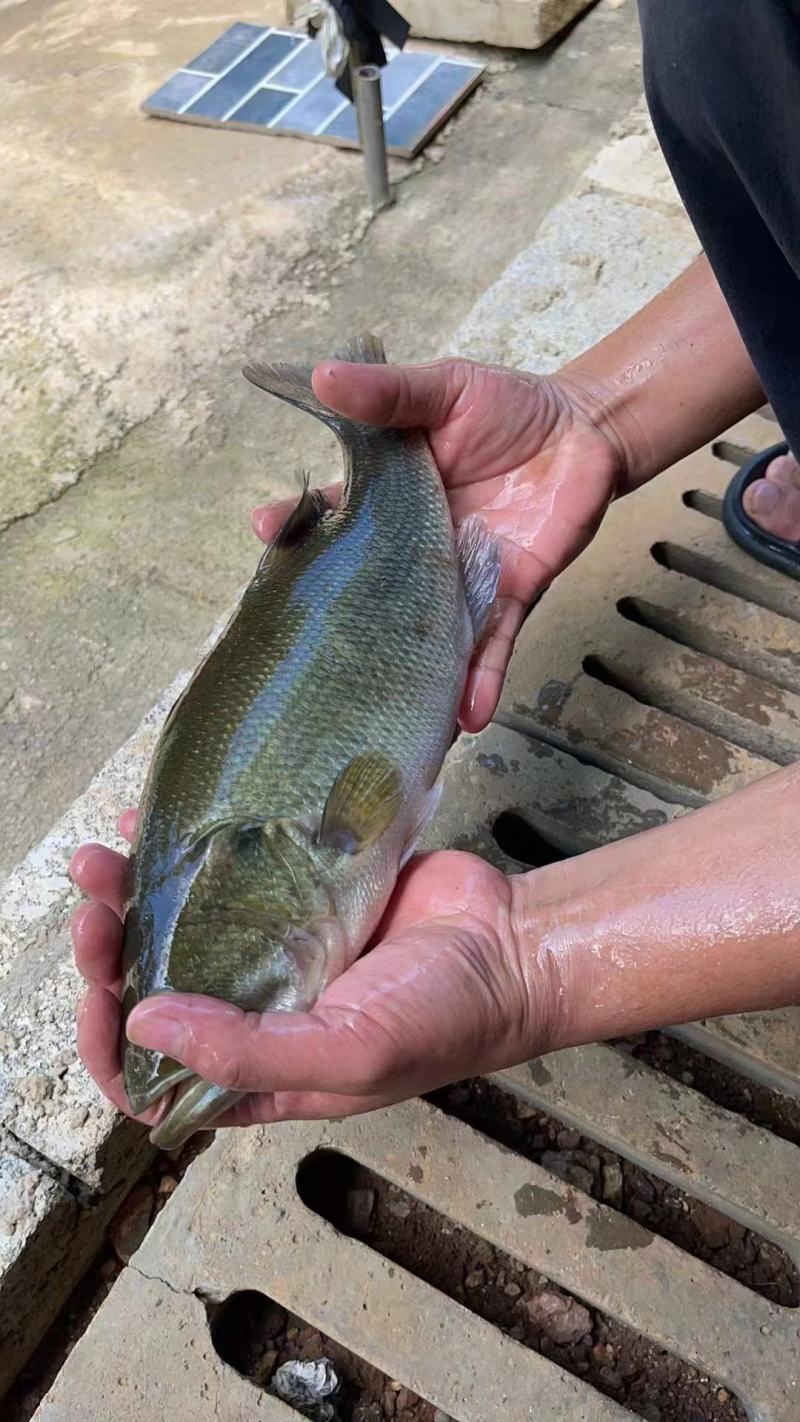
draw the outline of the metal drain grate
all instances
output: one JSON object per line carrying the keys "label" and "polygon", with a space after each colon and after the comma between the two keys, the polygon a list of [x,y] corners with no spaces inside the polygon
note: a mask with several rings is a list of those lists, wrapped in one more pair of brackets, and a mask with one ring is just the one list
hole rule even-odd
{"label": "metal drain grate", "polygon": [[[800,1310],[778,1306],[430,1103],[418,1101],[350,1123],[299,1124],[220,1137],[192,1168],[72,1355],[36,1418],[59,1422],[76,1417],[191,1415],[198,1420],[295,1416],[223,1365],[211,1345],[204,1303],[248,1288],[263,1293],[459,1422],[609,1422],[632,1413],[357,1239],[346,1237],[302,1203],[296,1173],[314,1152],[335,1150],[695,1368],[731,1393],[757,1422],[789,1422],[800,1414]],[[499,726],[457,743],[448,762],[443,807],[427,843],[468,847],[512,868],[513,820],[500,848],[493,830],[502,817],[519,817],[531,826],[530,853],[572,854],[661,823],[762,776],[800,752],[800,594],[788,580],[761,569],[729,544],[715,514],[732,466],[706,450],[614,509],[596,542],[535,610],[512,667]],[[506,1090],[773,1242],[800,1265],[800,1149],[786,1140],[613,1046],[599,1045],[557,1054],[494,1078]],[[800,1099],[800,1012],[794,1010],[711,1021],[675,1030],[674,1035],[753,1080]],[[757,449],[774,441],[774,429],[756,417],[733,431],[732,442]]]}

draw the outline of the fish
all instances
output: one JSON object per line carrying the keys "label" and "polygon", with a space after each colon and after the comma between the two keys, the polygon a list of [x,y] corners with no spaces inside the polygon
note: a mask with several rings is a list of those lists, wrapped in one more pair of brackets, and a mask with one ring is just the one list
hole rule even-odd
{"label": "fish", "polygon": [[[457,731],[457,713],[473,653],[494,603],[500,570],[500,545],[477,514],[454,528],[442,480],[423,433],[355,423],[323,405],[312,391],[312,364],[247,364],[242,372],[252,384],[323,422],[337,436],[343,452],[344,490],[336,507],[305,480],[300,498],[267,548],[230,622],[168,714],[149,769],[132,854],[123,941],[123,1083],[134,1114],[162,1103],[150,1140],[162,1149],[178,1149],[195,1131],[209,1127],[245,1094],[207,1081],[179,1062],[127,1040],[124,1025],[134,1005],[156,993],[202,993],[256,1013],[310,1010],[326,987],[360,956],[380,921],[402,867],[413,853],[439,802],[441,765]],[[368,364],[386,362],[382,341],[367,334],[348,344],[340,358]]]}

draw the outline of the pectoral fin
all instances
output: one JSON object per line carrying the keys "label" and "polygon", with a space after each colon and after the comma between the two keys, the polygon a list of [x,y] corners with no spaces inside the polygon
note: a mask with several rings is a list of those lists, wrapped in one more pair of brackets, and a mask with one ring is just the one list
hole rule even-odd
{"label": "pectoral fin", "polygon": [[401,804],[401,781],[399,772],[389,757],[377,752],[367,752],[354,758],[339,775],[327,799],[318,838],[320,845],[349,854],[356,854],[374,844],[395,819]]}
{"label": "pectoral fin", "polygon": [[437,780],[429,792],[425,795],[417,818],[402,853],[399,865],[399,870],[403,868],[415,852],[419,843],[437,811],[443,791],[443,784],[442,780]]}
{"label": "pectoral fin", "polygon": [[472,624],[475,645],[479,641],[496,596],[501,566],[501,554],[498,540],[478,515],[470,514],[458,527],[456,539],[464,592]]}

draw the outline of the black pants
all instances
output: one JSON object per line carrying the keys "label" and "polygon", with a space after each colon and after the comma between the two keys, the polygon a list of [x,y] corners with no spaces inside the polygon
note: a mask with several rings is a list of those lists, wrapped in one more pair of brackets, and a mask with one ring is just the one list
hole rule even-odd
{"label": "black pants", "polygon": [[654,125],[677,187],[791,448],[800,458],[800,0],[638,0],[644,43],[645,85]]}

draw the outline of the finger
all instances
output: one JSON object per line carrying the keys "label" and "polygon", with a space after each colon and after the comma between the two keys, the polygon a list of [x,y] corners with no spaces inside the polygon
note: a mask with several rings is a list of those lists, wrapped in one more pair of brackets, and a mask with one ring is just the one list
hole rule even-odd
{"label": "finger", "polygon": [[149,998],[134,1008],[127,1022],[128,1039],[173,1057],[207,1080],[224,1087],[247,1092],[320,1091],[349,1095],[375,1094],[384,1090],[406,1066],[404,1048],[373,1023],[369,1014],[351,1007],[327,1009],[323,999],[310,1013],[249,1013],[213,998],[168,992]]}
{"label": "finger", "polygon": [[347,1096],[318,1092],[281,1092],[273,1093],[250,1094],[214,1123],[214,1127],[248,1126],[294,1120],[335,1120],[384,1108],[403,1099],[401,1095],[391,1093],[362,1096]]}
{"label": "finger", "polygon": [[466,361],[450,359],[417,366],[365,365],[331,360],[316,367],[312,381],[315,394],[327,406],[351,418],[368,424],[398,428],[436,429],[446,423],[455,404],[470,382],[472,366]]}
{"label": "finger", "polygon": [[[299,498],[293,497],[279,502],[257,507],[251,511],[251,524],[256,535],[265,543],[269,543],[279,531],[289,515],[297,505]],[[332,507],[336,507],[340,499],[343,485],[339,484],[324,487],[322,491]]]}
{"label": "finger", "polygon": [[259,1092],[286,1089],[317,1089],[323,1079],[335,1091],[346,1090],[353,1078],[337,1059],[335,1033],[317,1013],[268,1013],[261,1016],[209,997],[171,993],[151,997],[133,1009],[126,1026],[129,1040],[171,1056],[206,1079],[230,1089]]}
{"label": "finger", "polygon": [[130,808],[123,812],[119,817],[117,822],[119,831],[123,837],[131,843],[133,842],[135,838],[138,820],[138,811],[134,808]]}
{"label": "finger", "polygon": [[86,982],[104,987],[119,998],[120,986],[120,958],[122,946],[122,925],[120,919],[107,905],[95,901],[79,905],[73,916],[71,927],[76,967]]}
{"label": "finger", "polygon": [[468,733],[475,734],[483,730],[493,717],[499,701],[516,638],[525,616],[525,609],[519,598],[498,598],[496,606],[497,612],[490,631],[478,648],[470,668],[458,715],[459,724]]}
{"label": "finger", "polygon": [[105,904],[121,918],[125,892],[125,879],[129,858],[103,845],[90,843],[82,846],[76,851],[69,865],[69,874],[78,887],[92,898]]}
{"label": "finger", "polygon": [[105,987],[91,984],[79,1008],[77,1034],[79,1055],[86,1069],[106,1098],[122,1113],[146,1123],[153,1123],[162,1113],[166,1103],[160,1102],[139,1116],[133,1116],[124,1088],[120,1050],[121,1036],[121,1019],[119,1002]]}

